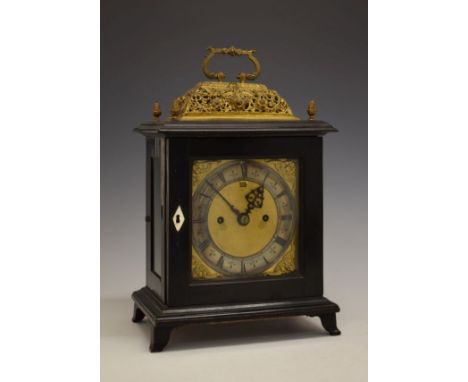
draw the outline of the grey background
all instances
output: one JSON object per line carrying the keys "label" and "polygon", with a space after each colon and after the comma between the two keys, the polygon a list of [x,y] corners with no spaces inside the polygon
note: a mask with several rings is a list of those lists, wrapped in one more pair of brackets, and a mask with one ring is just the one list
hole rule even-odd
{"label": "grey background", "polygon": [[[340,338],[344,358],[357,357],[351,369],[343,369],[347,380],[363,380],[366,361],[367,279],[367,2],[361,0],[263,1],[195,1],[103,0],[101,6],[101,280],[103,344],[114,343],[116,336],[137,329],[127,327],[131,292],[144,284],[144,138],[131,131],[141,122],[151,119],[151,104],[157,100],[162,104],[163,118],[168,116],[171,101],[203,79],[201,64],[207,46],[254,48],[262,65],[262,73],[256,82],[264,83],[276,90],[288,101],[295,114],[304,118],[308,99],[317,101],[318,118],[332,123],[341,132],[325,136],[324,156],[325,286],[325,295],[340,304],[342,311],[339,316],[341,330],[348,328],[348,335]],[[231,81],[240,70],[251,70],[251,64],[243,58],[220,57],[213,60],[211,69],[225,71]],[[212,341],[205,342],[189,329],[181,329],[181,347],[192,339],[196,348],[215,346]],[[117,356],[107,346],[103,346],[103,376],[109,377]],[[258,343],[267,338],[276,338],[278,329],[270,328],[257,339],[251,332],[242,343]],[[299,338],[307,337],[306,333],[321,333],[319,326],[307,327],[306,321],[298,321]],[[218,339],[227,337],[227,347],[233,344],[232,327],[224,333],[210,334]],[[335,343],[330,351],[339,356]],[[147,337],[138,332],[142,342],[146,343]],[[310,346],[316,346],[318,339],[313,339]],[[289,329],[282,336],[288,338]],[[146,355],[146,346],[140,351]],[[118,349],[129,349],[123,345]],[[281,374],[273,373],[272,378]]]}

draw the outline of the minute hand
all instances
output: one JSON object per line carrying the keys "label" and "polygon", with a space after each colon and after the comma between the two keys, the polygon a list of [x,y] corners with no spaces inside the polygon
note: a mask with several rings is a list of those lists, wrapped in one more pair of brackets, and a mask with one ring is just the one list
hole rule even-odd
{"label": "minute hand", "polygon": [[230,208],[232,212],[234,212],[236,216],[238,216],[240,215],[240,211],[233,206],[219,191],[211,184],[212,183],[206,182],[224,201]]}

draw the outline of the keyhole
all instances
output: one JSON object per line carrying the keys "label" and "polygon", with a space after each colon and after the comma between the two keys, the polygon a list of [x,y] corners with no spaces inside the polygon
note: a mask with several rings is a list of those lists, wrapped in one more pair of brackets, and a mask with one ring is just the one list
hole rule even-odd
{"label": "keyhole", "polygon": [[175,212],[173,216],[172,220],[177,231],[178,233],[181,228],[184,222],[185,218],[180,206],[179,206]]}

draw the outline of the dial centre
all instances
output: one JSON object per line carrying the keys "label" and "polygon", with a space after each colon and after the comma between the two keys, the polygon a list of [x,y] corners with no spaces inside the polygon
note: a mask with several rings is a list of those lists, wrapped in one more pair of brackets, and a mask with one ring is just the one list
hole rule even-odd
{"label": "dial centre", "polygon": [[240,225],[245,226],[249,224],[250,220],[249,215],[246,213],[242,213],[238,216],[237,220]]}
{"label": "dial centre", "polygon": [[[242,180],[245,184],[241,185],[236,179],[228,183],[223,187],[219,189],[219,194],[213,191],[213,200],[200,199],[205,203],[207,218],[207,230],[213,242],[222,252],[231,256],[241,258],[250,256],[263,250],[273,239],[278,226],[278,213],[277,202],[268,190],[264,190],[264,200],[261,208],[255,208],[246,214],[247,205],[246,194],[252,190],[258,188],[261,184],[248,180]],[[263,214],[268,214],[270,219],[269,224],[265,224],[262,220]],[[222,225],[217,221],[221,215],[224,219]],[[232,204],[240,213],[235,213],[231,208]],[[224,200],[225,198],[229,204]]]}

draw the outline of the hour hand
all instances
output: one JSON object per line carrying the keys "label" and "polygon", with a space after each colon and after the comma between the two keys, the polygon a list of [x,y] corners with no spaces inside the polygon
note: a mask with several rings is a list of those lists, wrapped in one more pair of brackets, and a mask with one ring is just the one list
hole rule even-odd
{"label": "hour hand", "polygon": [[246,213],[248,214],[252,210],[255,208],[260,208],[263,206],[264,196],[264,186],[260,186],[248,192],[245,196],[247,203]]}

